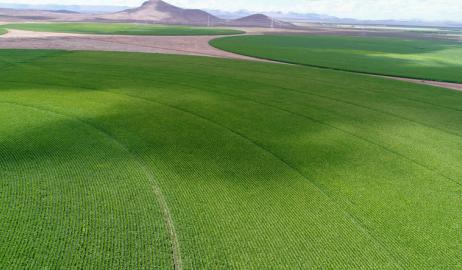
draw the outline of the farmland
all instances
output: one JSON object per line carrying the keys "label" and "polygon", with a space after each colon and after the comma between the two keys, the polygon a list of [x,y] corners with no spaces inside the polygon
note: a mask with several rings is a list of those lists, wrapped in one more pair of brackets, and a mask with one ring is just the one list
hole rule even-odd
{"label": "farmland", "polygon": [[1,29],[0,27],[0,35],[6,34],[7,33],[6,29]]}
{"label": "farmland", "polygon": [[210,44],[221,49],[245,55],[286,62],[341,70],[384,75],[398,76],[419,79],[453,82],[462,82],[462,43],[437,40],[421,40],[392,38],[337,36],[315,36],[299,35],[295,36],[279,35],[265,35],[259,36],[228,37],[214,40]]}
{"label": "farmland", "polygon": [[2,27],[14,29],[33,31],[72,33],[89,34],[112,35],[139,35],[174,36],[197,35],[223,35],[242,34],[242,31],[229,29],[183,26],[172,26],[148,24],[122,23],[20,23],[18,24],[8,24]]}
{"label": "farmland", "polygon": [[0,50],[0,180],[0,269],[218,269],[246,269],[250,266],[261,269],[461,269],[462,183],[462,93],[350,73],[316,68],[198,57],[129,53],[48,51],[42,50]]}

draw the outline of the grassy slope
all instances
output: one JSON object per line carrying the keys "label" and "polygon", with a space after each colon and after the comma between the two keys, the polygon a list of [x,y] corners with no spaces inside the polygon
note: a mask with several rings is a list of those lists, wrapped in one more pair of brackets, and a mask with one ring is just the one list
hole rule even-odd
{"label": "grassy slope", "polygon": [[0,268],[95,268],[108,269],[172,267],[168,217],[163,210],[167,205],[177,234],[182,264],[185,269],[248,268],[250,264],[259,268],[406,269],[461,269],[462,173],[462,93],[339,72],[309,68],[192,57],[118,53],[0,50],[2,77],[0,83],[0,168],[1,190],[0,203]]}
{"label": "grassy slope", "polygon": [[239,34],[243,33],[242,31],[227,29],[198,27],[182,26],[153,25],[151,24],[133,24],[111,23],[34,23],[24,24],[9,24],[4,27],[9,28],[23,30],[53,32],[81,33],[84,34],[106,34],[129,35],[154,35],[158,36],[165,35],[179,36],[186,35],[222,35]]}
{"label": "grassy slope", "polygon": [[453,42],[422,40],[407,40],[391,38],[356,37],[324,36],[303,36],[253,36],[231,37],[213,40],[211,44],[218,48],[246,55],[293,63],[351,71],[424,79],[455,82],[462,82],[462,44]]}

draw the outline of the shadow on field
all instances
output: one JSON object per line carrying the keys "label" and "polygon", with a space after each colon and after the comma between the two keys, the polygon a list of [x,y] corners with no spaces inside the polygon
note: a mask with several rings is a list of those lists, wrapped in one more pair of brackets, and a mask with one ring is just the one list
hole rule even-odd
{"label": "shadow on field", "polygon": [[[255,263],[262,264],[270,258],[255,255],[264,250],[267,256],[284,255],[284,249],[300,255],[322,249],[324,253],[335,252],[334,240],[346,235],[355,235],[354,245],[353,254],[363,251],[367,237],[358,232],[332,202],[294,170],[267,150],[234,131],[190,112],[165,105],[127,98],[126,103],[122,104],[112,94],[85,90],[87,98],[62,108],[63,95],[77,96],[76,92],[65,92],[60,88],[53,90],[48,86],[46,99],[35,99],[27,105],[35,108],[21,110],[18,122],[32,112],[45,124],[27,130],[27,122],[19,135],[12,131],[8,139],[0,139],[8,159],[0,164],[27,178],[29,172],[37,176],[37,180],[44,180],[55,187],[43,186],[42,194],[63,197],[52,204],[42,201],[48,208],[40,211],[42,216],[48,217],[48,210],[58,214],[54,218],[72,219],[75,209],[80,205],[96,199],[106,203],[110,211],[92,209],[93,205],[80,208],[83,215],[98,213],[101,223],[111,219],[119,220],[119,226],[130,226],[125,219],[125,206],[110,204],[122,189],[113,181],[140,181],[142,170],[128,166],[131,162],[128,153],[120,153],[111,141],[115,140],[126,146],[134,155],[143,159],[147,170],[151,170],[163,188],[173,213],[180,238],[185,261],[194,264],[208,263],[214,265],[245,248],[249,252],[241,257],[245,260],[261,259]],[[120,231],[110,226],[112,234],[102,233],[98,223],[90,221],[87,225],[93,237],[85,238],[83,248],[94,245],[94,241],[103,241],[97,237],[114,237]],[[92,116],[88,111],[98,112],[94,99],[104,100],[104,103],[114,103],[107,115]],[[339,215],[333,227],[343,224],[334,232],[323,230],[331,215]],[[45,249],[40,243],[48,239],[50,232],[44,232],[32,238],[38,249]],[[51,222],[50,229],[78,231],[79,227],[68,225],[63,229]],[[113,254],[103,248],[89,247],[96,255],[103,251],[110,258]],[[59,115],[57,120],[42,121],[46,118],[40,114]],[[26,216],[37,211],[34,207],[21,209]],[[94,131],[92,125],[114,139],[108,139]],[[311,246],[303,248],[307,237],[313,238]],[[65,241],[55,239],[56,246],[67,245]],[[10,232],[16,236],[19,230],[24,230],[23,225]],[[378,256],[380,252],[370,245],[371,252]],[[8,102],[8,94],[4,93],[3,102]],[[113,212],[112,207],[120,207],[120,212]],[[196,261],[207,256],[208,262]],[[37,170],[30,170],[30,164],[37,166]],[[40,228],[43,224],[40,218],[36,222]],[[311,216],[313,212],[324,214],[320,216]],[[29,196],[36,196],[36,191],[30,191]],[[150,251],[143,248],[137,251],[141,253]],[[314,199],[317,203],[311,206],[303,204],[310,204]],[[294,235],[306,235],[294,240]],[[212,236],[222,240],[207,240]],[[288,239],[292,239],[290,246],[286,246]],[[81,238],[77,232],[73,239]],[[109,151],[101,146],[108,144]],[[319,144],[318,151],[326,146]],[[101,192],[96,198],[91,194]],[[18,98],[17,103],[26,103]],[[33,124],[38,119],[29,119]],[[150,188],[145,186],[144,194]],[[102,182],[109,185],[101,187]],[[309,227],[299,226],[304,223]],[[203,244],[212,241],[211,245]],[[231,261],[223,263],[231,265]]]}
{"label": "shadow on field", "polygon": [[[52,175],[47,188],[62,179],[79,179],[75,185],[57,184],[53,196],[67,203],[51,205],[47,210],[60,212],[59,217],[66,217],[66,209],[79,206],[81,193],[88,195],[87,184],[104,183],[94,188],[106,199],[99,205],[99,197],[92,198],[94,204],[75,216],[101,212],[103,217],[95,218],[93,234],[108,239],[118,233],[124,234],[112,246],[124,246],[127,240],[143,259],[149,260],[157,247],[167,265],[169,245],[155,201],[152,183],[145,179],[146,172],[151,172],[166,198],[177,231],[184,265],[193,268],[233,267],[251,265],[312,268],[327,268],[332,260],[346,268],[379,268],[384,265],[424,268],[458,265],[459,250],[457,239],[461,239],[460,192],[461,124],[460,93],[357,75],[309,68],[189,57],[131,54],[77,52],[20,64],[2,73],[5,79],[0,82],[0,102],[21,104],[0,107],[7,122],[0,133],[0,164],[25,177],[29,169],[40,180]],[[78,222],[60,231],[62,236],[69,230],[84,231]],[[153,230],[159,243],[152,244],[147,236]],[[103,250],[97,239],[91,244],[95,252]],[[59,190],[74,191],[73,197]],[[35,218],[39,228],[42,224],[39,216]],[[57,237],[63,247],[67,240]],[[132,225],[139,229],[133,237]],[[130,250],[123,250],[123,255],[130,256]],[[26,214],[34,215],[34,206]],[[47,252],[45,245],[35,244]],[[111,232],[112,224],[119,226]],[[149,227],[152,221],[158,228]],[[110,256],[119,256],[116,250]]]}
{"label": "shadow on field", "polygon": [[171,253],[169,241],[156,198],[152,195],[151,184],[137,163],[118,145],[99,131],[80,121],[55,111],[50,104],[39,106],[40,101],[29,104],[16,100],[9,102],[2,89],[0,107],[0,176],[1,182],[0,211],[2,215],[0,226],[3,232],[0,238],[0,253],[7,256],[0,261],[0,266],[21,267],[32,265],[48,268],[72,267],[89,265],[99,268],[117,268],[122,266],[129,268],[171,268]]}

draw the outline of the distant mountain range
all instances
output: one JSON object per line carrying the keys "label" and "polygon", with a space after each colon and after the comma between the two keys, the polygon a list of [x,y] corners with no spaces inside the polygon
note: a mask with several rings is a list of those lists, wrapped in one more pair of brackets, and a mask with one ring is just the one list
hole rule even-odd
{"label": "distant mountain range", "polygon": [[[220,18],[208,12],[198,9],[185,9],[172,5],[161,0],[150,0],[143,3],[140,7],[123,9],[119,7],[110,12],[103,12],[95,9],[97,7],[79,6],[76,8],[73,6],[49,5],[44,6],[22,5],[13,5],[13,7],[24,7],[19,9],[9,8],[0,8],[0,20],[43,21],[93,21],[116,22],[135,22],[186,25],[211,26],[240,26],[257,27],[290,28],[297,28],[294,24],[286,22],[261,14],[251,14],[242,18],[234,19],[228,19]],[[112,8],[105,6],[99,7],[105,10],[109,10]]]}
{"label": "distant mountain range", "polygon": [[[294,23],[300,22],[323,23],[339,24],[376,25],[403,26],[419,26],[423,27],[427,26],[442,27],[462,27],[462,22],[446,21],[434,21],[412,20],[363,20],[351,18],[341,18],[328,15],[313,13],[300,13],[290,12],[286,13],[282,12],[261,12],[267,15],[267,16]],[[247,10],[241,10],[232,12],[217,10],[205,10],[216,16],[229,19],[235,19],[253,14],[254,12]]]}
{"label": "distant mountain range", "polygon": [[[392,20],[361,20],[350,18],[340,18],[332,16],[312,13],[303,13],[263,12],[265,15],[246,10],[242,10],[234,12],[215,10],[183,9],[169,4],[160,0],[151,0],[146,2],[140,7],[136,8],[132,8],[125,6],[116,6],[102,5],[98,6],[86,5],[72,5],[50,4],[43,5],[27,4],[18,4],[0,3],[0,19],[8,19],[21,18],[24,20],[54,20],[61,21],[65,20],[74,21],[84,20],[83,21],[105,20],[114,21],[136,21],[175,24],[212,25],[249,26],[289,28],[295,27],[294,24],[304,22],[318,23],[372,25],[409,26],[462,27],[462,22],[453,22],[449,21],[435,22],[431,22],[415,20],[408,21]],[[75,16],[68,16],[71,14]]]}
{"label": "distant mountain range", "polygon": [[82,13],[107,13],[116,12],[130,8],[127,6],[121,6],[99,5],[73,5],[51,4],[24,4],[4,3],[0,3],[0,8],[8,9],[31,10],[56,11],[66,11]]}

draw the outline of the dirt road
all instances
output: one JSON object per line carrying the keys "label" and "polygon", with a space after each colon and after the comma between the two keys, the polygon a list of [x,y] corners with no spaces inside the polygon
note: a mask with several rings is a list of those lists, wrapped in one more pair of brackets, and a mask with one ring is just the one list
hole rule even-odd
{"label": "dirt road", "polygon": [[391,79],[409,82],[420,84],[428,85],[445,88],[460,91],[462,91],[462,84],[456,83],[452,83],[433,81],[423,80],[415,79],[403,78],[386,76],[382,76],[380,77]]}

